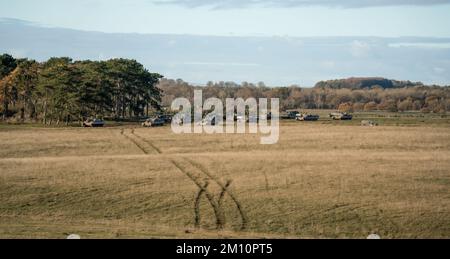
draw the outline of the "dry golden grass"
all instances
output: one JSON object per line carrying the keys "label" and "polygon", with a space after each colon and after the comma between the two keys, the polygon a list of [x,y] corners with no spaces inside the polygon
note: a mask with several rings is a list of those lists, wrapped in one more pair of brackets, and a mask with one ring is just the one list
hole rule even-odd
{"label": "dry golden grass", "polygon": [[[88,129],[0,129],[0,238],[63,238],[69,233],[76,233],[88,238],[233,238],[237,237],[252,238],[272,237],[303,238],[363,238],[374,231],[385,238],[450,237],[450,129],[448,125],[403,127],[393,126],[370,128],[348,125],[287,123],[282,125],[279,145],[261,146],[258,135],[173,135],[169,127],[150,129],[126,129],[122,135],[120,128]],[[241,218],[232,199],[226,195],[223,209],[226,219],[224,231],[216,231],[214,213],[206,198],[201,202],[202,229],[194,229],[194,201],[199,190],[189,175],[204,183],[206,178],[210,183],[209,191],[217,197],[222,190],[215,181],[233,180],[231,190],[242,207],[249,221],[245,231],[241,231]]]}

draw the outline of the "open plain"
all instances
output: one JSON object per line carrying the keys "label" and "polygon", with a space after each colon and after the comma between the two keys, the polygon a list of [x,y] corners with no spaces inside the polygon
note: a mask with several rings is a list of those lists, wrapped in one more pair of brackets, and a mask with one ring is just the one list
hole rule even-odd
{"label": "open plain", "polygon": [[357,115],[355,122],[335,122],[327,120],[314,123],[282,122],[280,140],[277,145],[259,145],[260,136],[247,134],[239,135],[174,135],[169,126],[149,129],[130,126],[124,126],[94,129],[70,128],[49,128],[2,124],[0,128],[0,238],[64,238],[73,232],[86,238],[364,238],[374,232],[385,238],[450,238],[450,128],[449,117],[399,117],[376,118],[383,123],[378,127],[362,127],[357,124],[366,115]]}

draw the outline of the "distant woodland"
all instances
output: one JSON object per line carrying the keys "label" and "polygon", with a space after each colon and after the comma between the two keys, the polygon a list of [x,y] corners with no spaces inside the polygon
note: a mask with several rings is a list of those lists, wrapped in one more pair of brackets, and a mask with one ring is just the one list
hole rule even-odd
{"label": "distant woodland", "polygon": [[122,59],[113,59],[106,61],[74,61],[69,58],[52,58],[44,62],[39,62],[27,59],[16,59],[9,55],[5,54],[0,56],[0,115],[3,120],[28,121],[41,122],[45,124],[58,124],[84,120],[90,117],[106,117],[118,120],[148,116],[150,112],[161,111],[164,107],[169,107],[175,98],[182,97],[193,99],[193,89],[202,89],[204,98],[215,97],[224,100],[228,98],[280,98],[281,110],[300,109],[334,109],[348,112],[359,111],[415,111],[441,113],[450,111],[450,86],[427,86],[421,83],[391,80],[382,78],[353,78],[340,80],[322,81],[312,88],[303,88],[299,86],[279,87],[268,87],[262,82],[255,84],[244,82],[239,84],[232,82],[208,82],[206,86],[194,86],[180,79],[176,80],[167,79],[157,73],[150,72],[141,64],[134,60]]}
{"label": "distant woodland", "polygon": [[415,83],[407,81],[396,81],[378,78],[350,78],[350,79],[326,81],[320,82],[313,88],[303,88],[298,86],[282,87],[268,87],[262,82],[257,84],[245,83],[238,84],[231,82],[209,82],[205,87],[195,87],[181,80],[162,79],[157,86],[163,91],[162,106],[169,106],[173,99],[179,97],[192,97],[194,89],[203,89],[203,98],[216,97],[221,99],[241,97],[245,99],[250,97],[261,98],[280,98],[281,110],[302,109],[333,109],[347,112],[360,111],[389,111],[393,112],[416,111],[440,113],[450,111],[450,87],[426,86],[421,83]]}

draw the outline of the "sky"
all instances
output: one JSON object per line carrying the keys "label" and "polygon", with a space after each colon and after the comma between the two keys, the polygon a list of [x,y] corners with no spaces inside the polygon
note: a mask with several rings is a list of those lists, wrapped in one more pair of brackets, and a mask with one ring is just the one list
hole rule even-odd
{"label": "sky", "polygon": [[45,26],[114,33],[141,33],[240,36],[286,36],[299,37],[322,36],[373,36],[388,37],[411,36],[434,37],[450,37],[450,0],[252,0],[76,0],[0,0],[0,17],[31,21]]}
{"label": "sky", "polygon": [[79,60],[84,59],[101,60],[118,57],[137,59],[148,68],[169,78],[180,78],[193,84],[204,84],[208,81],[263,82],[273,86],[297,84],[304,86],[313,86],[317,81],[358,76],[376,76],[402,80],[421,81],[427,84],[450,85],[450,0],[76,0],[0,0],[0,53],[10,53],[17,57],[26,57],[42,61],[54,56],[68,56]]}

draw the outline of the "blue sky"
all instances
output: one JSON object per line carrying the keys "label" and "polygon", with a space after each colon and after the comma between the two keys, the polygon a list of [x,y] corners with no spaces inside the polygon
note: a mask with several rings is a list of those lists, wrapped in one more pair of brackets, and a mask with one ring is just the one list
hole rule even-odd
{"label": "blue sky", "polygon": [[116,0],[13,0],[0,0],[0,16],[31,21],[47,26],[106,32],[184,34],[209,35],[218,35],[273,36],[271,35],[304,37],[313,36],[373,36],[392,37],[405,36],[450,37],[450,0],[288,0],[284,1],[264,0]]}

